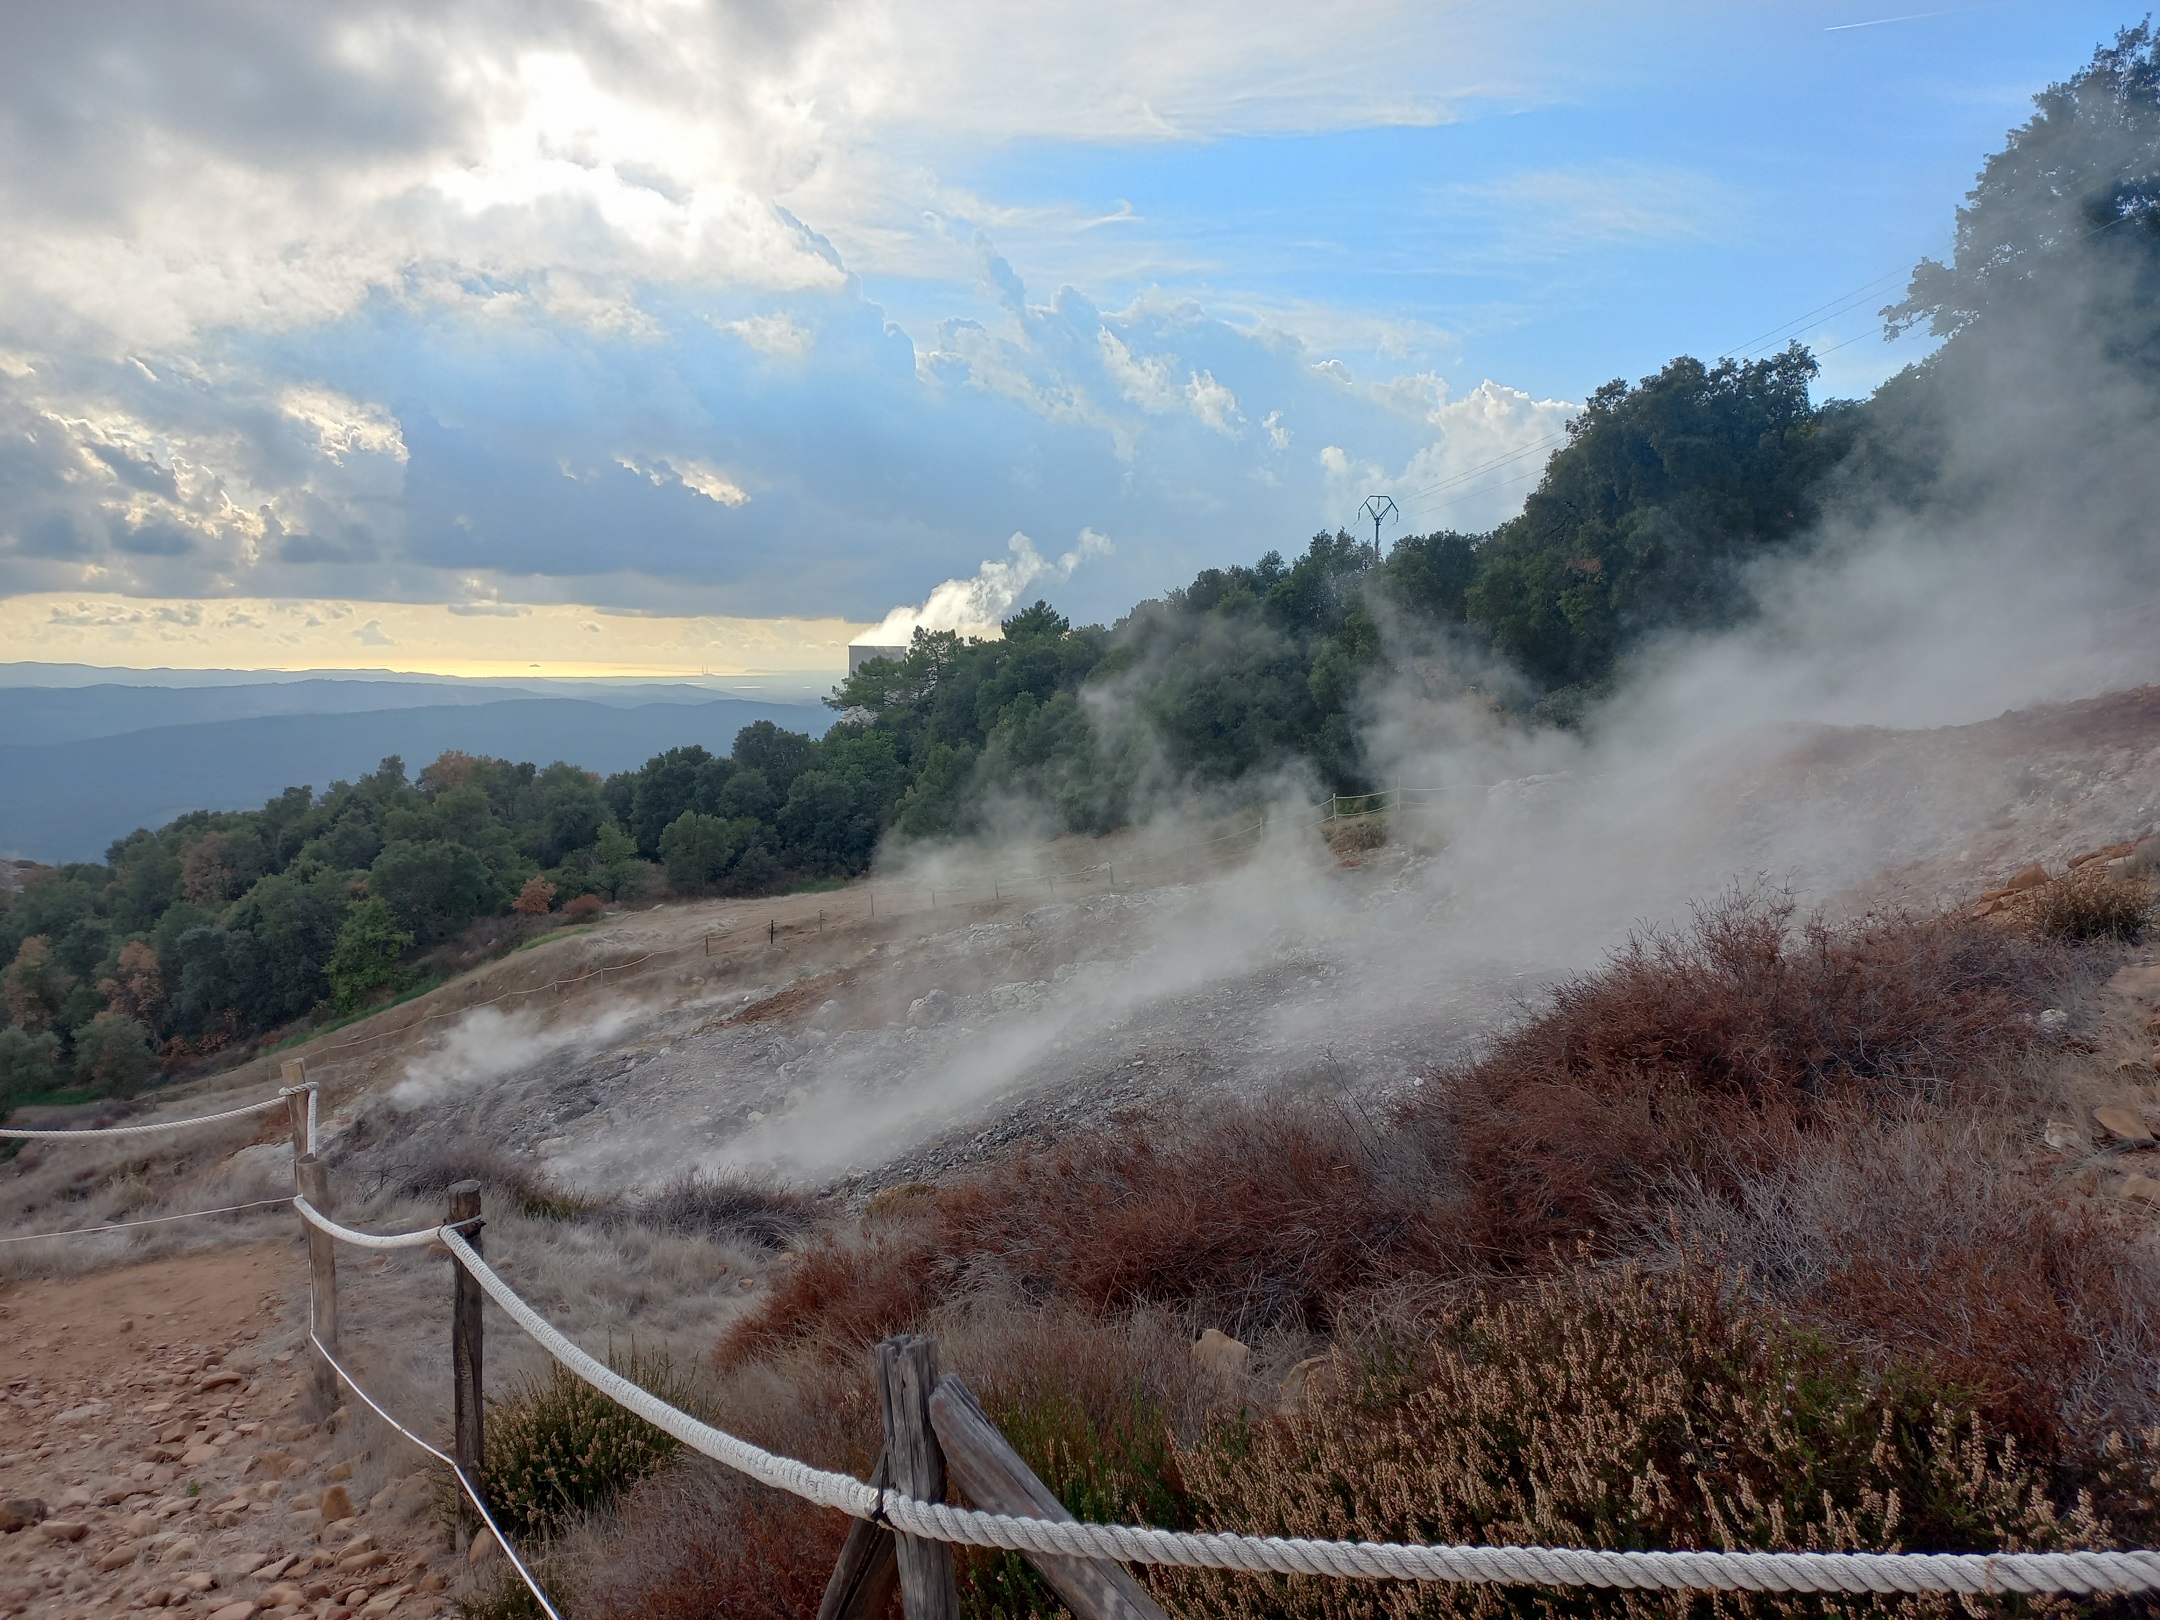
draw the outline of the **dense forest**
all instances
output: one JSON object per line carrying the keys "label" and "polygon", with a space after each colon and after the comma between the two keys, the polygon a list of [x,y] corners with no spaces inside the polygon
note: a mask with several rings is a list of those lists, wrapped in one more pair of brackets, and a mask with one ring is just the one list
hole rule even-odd
{"label": "dense forest", "polygon": [[401,759],[319,794],[297,785],[255,812],[196,812],[115,843],[105,860],[40,871],[0,905],[0,1106],[71,1085],[123,1095],[177,1064],[358,1010],[411,987],[451,943],[503,917],[575,919],[644,895],[752,894],[863,872],[882,839],[961,835],[1018,803],[1045,824],[1091,833],[1116,828],[1154,795],[1235,792],[1290,770],[1322,792],[1371,786],[1361,748],[1365,703],[1391,681],[1433,674],[1525,721],[1580,724],[1650,637],[1741,622],[1752,610],[1754,565],[1820,542],[1828,518],[1987,498],[1947,453],[1948,423],[2002,355],[2083,330],[2132,378],[2160,379],[2160,52],[2150,25],[2127,31],[2080,75],[2045,92],[1959,209],[1952,262],[1923,262],[1887,324],[1928,326],[1944,343],[1864,402],[1813,402],[1814,360],[1801,346],[1755,361],[1676,359],[1653,376],[1594,392],[1519,515],[1486,534],[1436,533],[1402,539],[1383,557],[1345,533],[1315,535],[1299,554],[1211,569],[1110,627],[1074,626],[1042,601],[1008,619],[995,640],[919,633],[904,658],[869,662],[834,692],[839,720],[823,738],[753,724],[724,756],[682,746],[605,781],[566,762],[536,766],[448,753],[411,777]]}

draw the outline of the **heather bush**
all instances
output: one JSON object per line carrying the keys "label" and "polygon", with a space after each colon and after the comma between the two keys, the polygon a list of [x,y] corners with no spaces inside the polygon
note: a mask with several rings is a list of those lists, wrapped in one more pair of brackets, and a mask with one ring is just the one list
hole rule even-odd
{"label": "heather bush", "polygon": [[[507,1394],[487,1403],[487,1483],[491,1509],[506,1532],[516,1539],[556,1534],[574,1517],[605,1503],[623,1489],[650,1474],[676,1453],[680,1442],[553,1363],[544,1376],[524,1378]],[[696,1411],[704,1404],[666,1356],[633,1350],[608,1359],[617,1372],[675,1407]]]}
{"label": "heather bush", "polygon": [[2044,938],[2079,943],[2108,940],[2134,943],[2141,939],[2152,918],[2155,902],[2151,888],[2143,880],[2119,881],[2109,876],[2103,868],[2076,871],[2038,891],[2024,915],[2027,926]]}
{"label": "heather bush", "polygon": [[[1242,1416],[1180,1459],[1196,1519],[1225,1529],[1334,1539],[1579,1546],[1613,1549],[1925,1550],[2046,1549],[2150,1543],[2154,1522],[2153,1438],[2073,1468],[2026,1456],[2014,1439],[1990,1428],[1955,1389],[1906,1364],[1878,1372],[1731,1291],[1711,1272],[1573,1269],[1512,1296],[1490,1292],[1440,1316],[1426,1345],[1389,1354],[1337,1354],[1329,1375],[1311,1380],[1305,1413],[1277,1419]],[[1910,1599],[1813,1600],[1440,1584],[1430,1586],[1190,1573],[1154,1577],[1181,1614],[1277,1620],[1462,1616],[1834,1612],[1948,1612],[1943,1601]]]}

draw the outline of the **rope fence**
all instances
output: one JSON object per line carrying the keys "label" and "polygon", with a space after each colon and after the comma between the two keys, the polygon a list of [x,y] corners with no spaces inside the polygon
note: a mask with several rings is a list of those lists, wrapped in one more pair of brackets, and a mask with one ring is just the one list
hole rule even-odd
{"label": "rope fence", "polygon": [[1249,1572],[1361,1579],[1467,1581],[1654,1590],[1689,1589],[1826,1593],[2085,1594],[2160,1591],[2160,1552],[2117,1550],[1986,1554],[1714,1552],[1647,1552],[1531,1547],[1354,1543],[1053,1520],[984,1511],[923,1500],[774,1453],[694,1418],[639,1387],[579,1347],[508,1286],[452,1223],[404,1234],[377,1235],[342,1227],[297,1198],[294,1206],[310,1223],[339,1241],[374,1250],[442,1245],[510,1318],[568,1372],[700,1454],[802,1500],[928,1540],[1056,1557]]}

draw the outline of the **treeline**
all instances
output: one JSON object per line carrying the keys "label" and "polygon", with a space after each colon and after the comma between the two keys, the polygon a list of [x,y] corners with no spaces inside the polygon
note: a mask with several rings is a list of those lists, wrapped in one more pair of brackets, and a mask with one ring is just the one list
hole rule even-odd
{"label": "treeline", "polygon": [[349,1014],[410,986],[433,951],[494,916],[590,917],[608,903],[658,893],[753,893],[862,870],[903,778],[887,737],[843,733],[823,742],[761,721],[739,731],[729,756],[683,746],[608,780],[565,763],[536,766],[448,752],[411,779],[396,756],[359,781],[290,789],[255,812],[196,812],[113,844],[105,861],[35,871],[17,894],[0,896],[0,1107],[74,1083],[100,1094],[129,1094],[158,1071],[303,1020]]}

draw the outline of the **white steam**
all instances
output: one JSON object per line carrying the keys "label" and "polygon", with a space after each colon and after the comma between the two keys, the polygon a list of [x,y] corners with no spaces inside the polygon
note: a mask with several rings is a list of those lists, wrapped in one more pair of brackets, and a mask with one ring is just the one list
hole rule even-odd
{"label": "white steam", "polygon": [[1029,535],[1015,531],[1008,543],[1010,558],[985,560],[973,578],[948,580],[938,585],[921,605],[894,607],[878,625],[856,638],[851,645],[865,647],[906,647],[917,629],[935,632],[956,632],[970,639],[995,639],[1000,633],[1000,622],[1028,590],[1040,584],[1064,583],[1083,561],[1110,554],[1112,547],[1108,538],[1090,528],[1082,528],[1076,547],[1052,561],[1041,557]]}
{"label": "white steam", "polygon": [[478,1007],[453,1023],[433,1048],[408,1061],[403,1078],[389,1091],[387,1101],[395,1108],[410,1110],[467,1096],[497,1080],[523,1072],[543,1060],[568,1049],[602,1047],[646,1016],[649,1010],[627,999],[608,1005],[591,1019],[545,1024],[535,1010],[505,1012],[493,1007]]}

